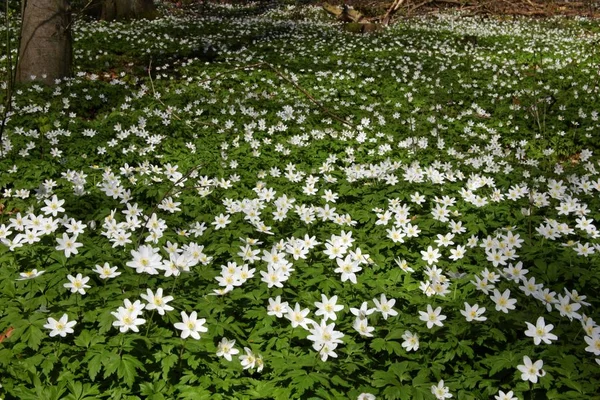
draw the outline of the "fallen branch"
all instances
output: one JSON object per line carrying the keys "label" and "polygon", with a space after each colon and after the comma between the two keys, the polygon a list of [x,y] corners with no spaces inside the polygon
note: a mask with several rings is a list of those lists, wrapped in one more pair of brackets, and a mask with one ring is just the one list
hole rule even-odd
{"label": "fallen branch", "polygon": [[458,0],[435,0],[436,3],[441,3],[457,5],[462,6],[471,6],[474,5],[466,1]]}
{"label": "fallen branch", "polygon": [[355,22],[359,23],[365,20],[365,16],[358,11],[350,8],[345,5],[341,7],[334,6],[327,3],[324,3],[322,7],[325,11],[334,16],[340,21],[345,22]]}
{"label": "fallen branch", "polygon": [[[321,102],[316,99],[305,89],[300,86],[295,82],[272,65],[266,62],[260,62],[251,64],[235,67],[219,73],[214,76],[197,82],[199,84],[205,83],[216,79],[224,75],[230,74],[235,71],[253,69],[264,66],[268,68],[303,94],[314,104],[322,110],[326,114],[345,125],[349,127],[354,128],[353,124],[342,118],[324,106]],[[154,98],[165,107],[168,106],[159,98],[157,98],[151,74],[151,61],[148,68],[149,79]],[[172,113],[176,119],[180,120],[182,119],[173,112]],[[206,121],[205,124],[214,125]]]}
{"label": "fallen branch", "polygon": [[[161,105],[167,109],[167,112],[179,121],[183,121],[182,118],[177,115],[177,113],[164,103],[156,94],[156,93],[153,81],[151,74],[151,68],[152,62],[151,58],[149,63],[148,70],[148,75],[150,82],[153,98],[158,101]],[[204,125],[209,125],[213,126],[216,125],[210,122],[198,121],[193,121]]]}
{"label": "fallen branch", "polygon": [[391,18],[398,10],[403,4],[405,0],[394,0],[394,1],[382,19],[382,24],[385,25],[389,25]]}
{"label": "fallen branch", "polygon": [[436,0],[426,0],[412,7],[408,13],[409,15],[411,14],[418,9],[422,7],[435,1]]}
{"label": "fallen branch", "polygon": [[[583,7],[590,7],[589,3],[578,1],[555,0],[551,2],[543,0],[393,0],[392,4],[384,15],[378,18],[383,24],[387,24],[391,23],[391,17],[395,11],[401,8],[405,8],[408,15],[421,12],[423,13],[434,12],[446,7],[457,7],[462,11],[468,13],[464,16],[485,15],[511,15],[534,16],[550,16],[559,13],[565,15],[580,15],[585,11]],[[585,13],[593,16],[590,12]]]}
{"label": "fallen branch", "polygon": [[334,113],[325,107],[322,103],[317,100],[307,91],[291,79],[283,74],[272,65],[268,63],[263,63],[279,76],[290,84],[299,91],[303,93],[311,102],[319,107],[323,112],[327,114],[331,117],[349,127],[354,128],[352,124],[338,116]]}

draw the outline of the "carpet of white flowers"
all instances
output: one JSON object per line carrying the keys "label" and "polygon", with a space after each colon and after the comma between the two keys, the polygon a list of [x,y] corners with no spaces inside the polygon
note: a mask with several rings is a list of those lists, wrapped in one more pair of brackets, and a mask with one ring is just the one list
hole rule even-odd
{"label": "carpet of white flowers", "polygon": [[50,88],[34,83],[16,89],[0,141],[0,397],[11,399],[299,399],[599,399],[600,328],[597,324],[600,280],[600,160],[598,156],[600,67],[598,23],[583,19],[534,21],[489,19],[445,15],[407,20],[369,36],[345,33],[316,8],[283,7],[264,11],[255,6],[203,5],[183,9],[164,6],[159,20],[122,23],[79,21],[74,25],[76,76]]}

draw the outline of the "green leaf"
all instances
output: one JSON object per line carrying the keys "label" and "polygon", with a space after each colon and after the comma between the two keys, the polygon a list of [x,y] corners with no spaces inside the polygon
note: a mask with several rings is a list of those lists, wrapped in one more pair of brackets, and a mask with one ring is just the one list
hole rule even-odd
{"label": "green leaf", "polygon": [[180,388],[180,392],[178,398],[189,400],[210,400],[215,398],[214,393],[211,392],[201,387],[195,387],[185,386],[182,388]]}
{"label": "green leaf", "polygon": [[92,381],[94,381],[102,366],[102,361],[103,357],[101,353],[96,353],[88,362],[88,368],[87,366],[89,376]]}
{"label": "green leaf", "polygon": [[153,384],[144,382],[140,384],[140,394],[144,395],[145,396],[149,396],[155,393],[154,387]]}
{"label": "green leaf", "polygon": [[372,349],[378,352],[382,351],[383,349],[386,345],[386,341],[384,339],[380,338],[376,338],[371,341],[370,346]]}
{"label": "green leaf", "polygon": [[375,387],[382,387],[395,384],[397,382],[395,374],[391,372],[378,370],[372,374],[371,384]]}
{"label": "green leaf", "polygon": [[400,343],[396,341],[390,341],[386,342],[386,350],[387,350],[389,354],[394,353],[397,355],[399,355],[403,354],[403,349]]}
{"label": "green leaf", "polygon": [[514,363],[517,361],[513,353],[509,352],[504,352],[500,355],[495,357],[490,357],[486,360],[486,364],[492,364],[489,373],[490,377],[500,371],[504,369],[513,368],[518,364]]}
{"label": "green leaf", "polygon": [[577,391],[578,393],[583,394],[584,392],[582,385],[578,382],[566,378],[562,378],[561,377],[560,382],[566,386]]}
{"label": "green leaf", "polygon": [[57,357],[53,354],[49,354],[51,355],[46,356],[44,360],[41,364],[43,374],[47,376],[51,373],[54,368],[56,361],[58,361]]}
{"label": "green leaf", "polygon": [[0,365],[6,367],[10,362],[13,358],[13,353],[11,349],[7,348],[0,348]]}
{"label": "green leaf", "polygon": [[400,339],[402,339],[402,335],[404,334],[404,330],[402,329],[393,329],[386,335],[385,340]]}
{"label": "green leaf", "polygon": [[77,346],[84,347],[86,348],[90,346],[92,338],[92,333],[88,330],[82,330],[80,334],[75,338],[74,342]]}
{"label": "green leaf", "polygon": [[41,342],[45,335],[43,331],[36,326],[32,324],[28,326],[23,335],[23,339],[27,342],[28,347],[36,351],[38,350]]}
{"label": "green leaf", "polygon": [[190,368],[195,369],[199,366],[201,361],[200,359],[193,356],[194,355],[189,355],[189,356],[186,361]]}
{"label": "green leaf", "polygon": [[161,360],[161,367],[163,376],[163,380],[168,378],[168,374],[172,367],[176,364],[178,360],[178,356],[174,354],[169,354]]}
{"label": "green leaf", "polygon": [[405,381],[410,380],[410,374],[408,374],[408,368],[410,367],[410,363],[408,361],[404,361],[399,363],[395,363],[390,366],[389,371],[394,373],[399,380],[401,382]]}
{"label": "green leaf", "polygon": [[137,375],[137,369],[143,368],[143,364],[131,355],[123,355],[118,365],[117,372],[117,376],[122,379],[130,388],[134,382]]}
{"label": "green leaf", "polygon": [[102,359],[102,363],[104,367],[104,379],[107,379],[111,375],[115,373],[119,367],[121,361],[119,355],[112,352],[104,352]]}
{"label": "green leaf", "polygon": [[417,375],[412,381],[413,386],[422,386],[427,384],[429,380],[429,371],[426,369],[421,369],[418,373]]}
{"label": "green leaf", "polygon": [[149,383],[144,383],[140,384],[140,393],[146,397],[144,398],[155,400],[160,400],[165,399],[164,394],[162,393],[166,386],[166,383],[163,381],[158,381],[153,384]]}
{"label": "green leaf", "polygon": [[555,282],[558,280],[559,276],[559,272],[562,265],[559,263],[554,262],[547,265],[546,273],[548,278],[549,282]]}
{"label": "green leaf", "polygon": [[468,340],[463,340],[458,342],[458,346],[457,353],[459,355],[467,355],[471,360],[474,356],[474,352],[472,348],[471,347],[473,343],[472,341]]}
{"label": "green leaf", "polygon": [[198,381],[198,378],[195,373],[191,372],[193,371],[186,370],[180,380],[180,384],[194,383]]}
{"label": "green leaf", "polygon": [[392,400],[406,398],[407,393],[409,395],[411,391],[409,387],[393,386],[388,386],[383,390],[383,394],[385,399]]}
{"label": "green leaf", "polygon": [[109,331],[112,327],[112,323],[113,323],[115,319],[113,315],[111,313],[112,309],[106,309],[102,313],[101,312],[98,318],[99,333],[104,333]]}
{"label": "green leaf", "polygon": [[315,383],[315,380],[309,375],[304,372],[303,376],[298,377],[293,380],[294,386],[296,390],[298,395],[301,395],[309,389],[312,388]]}
{"label": "green leaf", "polygon": [[83,386],[81,382],[73,381],[67,385],[67,386],[73,399],[79,399],[84,396],[83,395]]}

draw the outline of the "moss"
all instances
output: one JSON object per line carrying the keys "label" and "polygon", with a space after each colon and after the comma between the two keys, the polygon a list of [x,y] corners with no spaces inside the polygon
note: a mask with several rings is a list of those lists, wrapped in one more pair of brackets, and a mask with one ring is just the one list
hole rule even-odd
{"label": "moss", "polygon": [[351,33],[362,33],[363,26],[364,25],[356,22],[350,22],[345,24],[344,25],[344,30]]}

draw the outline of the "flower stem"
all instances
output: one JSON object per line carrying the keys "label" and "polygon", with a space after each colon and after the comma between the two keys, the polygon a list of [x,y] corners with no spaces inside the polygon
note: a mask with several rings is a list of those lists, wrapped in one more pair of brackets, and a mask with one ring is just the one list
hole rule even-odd
{"label": "flower stem", "polygon": [[122,352],[124,343],[124,335],[125,334],[121,333],[121,341],[119,347],[119,351],[118,355],[120,356]]}
{"label": "flower stem", "polygon": [[177,274],[174,280],[173,284],[170,291],[172,295],[173,292],[174,293],[176,285],[177,282],[180,275],[181,275],[181,270],[178,275]]}
{"label": "flower stem", "polygon": [[182,357],[185,349],[185,345],[186,341],[183,339],[181,339],[182,345],[181,343],[181,348],[179,353],[178,368],[181,372],[182,366]]}
{"label": "flower stem", "polygon": [[151,315],[148,321],[147,322],[147,328],[145,334],[146,339],[148,337],[149,329],[150,331],[150,326],[152,322],[152,320],[156,311],[157,310],[153,310]]}

